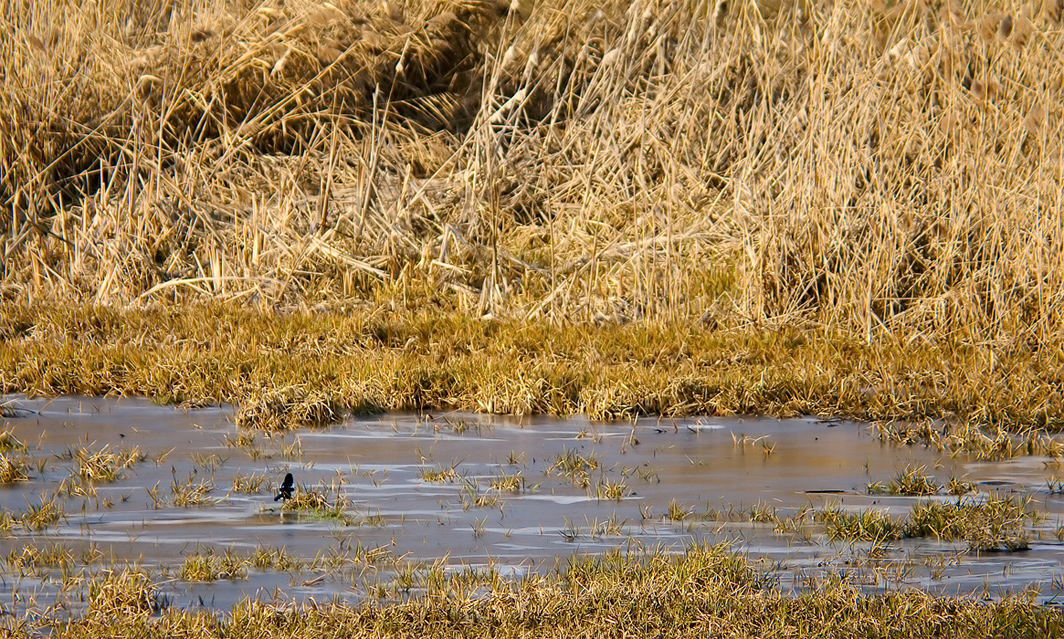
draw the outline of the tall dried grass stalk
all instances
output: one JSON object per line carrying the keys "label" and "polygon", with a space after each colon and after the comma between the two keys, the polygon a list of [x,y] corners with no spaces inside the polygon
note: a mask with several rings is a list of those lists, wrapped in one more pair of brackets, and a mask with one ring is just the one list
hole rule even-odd
{"label": "tall dried grass stalk", "polygon": [[0,22],[0,178],[3,295],[126,304],[204,296],[288,303],[346,299],[417,278],[430,281],[470,312],[597,320],[664,319],[757,322],[812,320],[871,335],[884,330],[1031,340],[1059,339],[1064,329],[1064,242],[1061,92],[1063,33],[1056,5],[948,1],[752,3],[552,0],[506,7],[480,0],[356,1],[100,0],[84,3],[7,3]]}

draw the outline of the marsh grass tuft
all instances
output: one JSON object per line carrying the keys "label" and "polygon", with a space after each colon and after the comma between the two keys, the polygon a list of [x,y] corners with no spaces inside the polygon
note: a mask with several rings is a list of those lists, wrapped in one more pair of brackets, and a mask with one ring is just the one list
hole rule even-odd
{"label": "marsh grass tuft", "polygon": [[112,624],[127,624],[134,620],[143,619],[162,610],[165,602],[157,585],[153,584],[148,576],[137,570],[124,569],[120,571],[108,570],[92,578],[89,587],[89,603],[90,619],[94,618]]}
{"label": "marsh grass tuft", "polygon": [[595,495],[598,499],[613,500],[618,501],[624,499],[629,493],[628,485],[624,482],[619,480],[613,481],[607,478],[603,477],[595,484]]}
{"label": "marsh grass tuft", "polygon": [[665,517],[668,521],[677,522],[681,522],[688,518],[694,511],[692,507],[683,506],[678,502],[672,499],[668,505],[666,516]]}
{"label": "marsh grass tuft", "polygon": [[1028,548],[1028,527],[1037,517],[1030,509],[1029,498],[991,495],[985,501],[963,500],[955,504],[944,504],[933,502],[922,503],[913,507],[906,529],[907,536],[930,536],[945,540],[962,539],[967,542],[969,550],[974,552],[1003,550],[1007,551],[1024,550]]}
{"label": "marsh grass tuft", "polygon": [[172,466],[171,503],[176,507],[194,507],[215,504],[216,500],[208,496],[214,489],[213,483],[207,479],[196,480],[196,473],[191,473],[182,481],[178,480],[176,470]]}
{"label": "marsh grass tuft", "polygon": [[273,548],[257,547],[248,562],[253,567],[261,570],[274,569],[281,571],[296,571],[301,569],[306,563],[292,556],[283,548]]}
{"label": "marsh grass tuft", "polygon": [[114,452],[108,445],[94,451],[90,447],[70,446],[58,458],[73,460],[75,465],[71,475],[77,479],[97,483],[110,483],[122,478],[122,471],[147,458],[137,447],[130,449],[121,449]]}
{"label": "marsh grass tuft", "polygon": [[598,456],[593,452],[584,455],[564,447],[563,452],[555,457],[551,466],[547,469],[546,474],[566,477],[575,485],[586,488],[590,486],[590,472],[599,468]]}
{"label": "marsh grass tuft", "polygon": [[514,473],[504,473],[491,479],[491,488],[498,491],[514,493],[519,492],[525,488],[525,480],[520,471]]}
{"label": "marsh grass tuft", "polygon": [[477,482],[466,479],[460,493],[460,499],[463,511],[472,508],[492,508],[499,504],[499,491],[492,489],[481,491]]}
{"label": "marsh grass tuft", "polygon": [[39,532],[59,522],[64,516],[64,510],[58,494],[54,493],[42,495],[40,504],[36,505],[31,504],[29,510],[19,518],[22,525],[29,531]]}
{"label": "marsh grass tuft", "polygon": [[933,501],[922,501],[914,505],[906,519],[896,519],[877,509],[845,511],[837,506],[829,506],[814,513],[814,520],[821,522],[830,539],[857,540],[882,542],[906,538],[932,537],[943,541],[964,540],[971,552],[1026,550],[1029,544],[1029,528],[1040,518],[1030,507],[1030,498],[991,495],[981,499],[966,497],[952,504]]}
{"label": "marsh grass tuft", "polygon": [[347,504],[346,496],[340,490],[341,486],[337,483],[327,484],[323,481],[318,486],[309,488],[300,484],[291,499],[286,500],[281,508],[282,512],[295,512],[313,517],[336,521],[347,526],[355,522],[353,518],[346,512]]}
{"label": "marsh grass tuft", "polygon": [[[881,494],[915,496],[926,496],[938,493],[940,488],[933,478],[928,477],[924,466],[907,466],[901,471],[885,486],[878,482],[867,486],[867,492],[871,494]],[[958,484],[955,488],[959,488]]]}
{"label": "marsh grass tuft", "polygon": [[229,580],[246,578],[247,567],[251,561],[238,556],[230,550],[226,550],[223,554],[218,555],[211,552],[204,554],[197,553],[186,558],[181,571],[181,578],[187,581],[201,581],[208,582],[222,579]]}
{"label": "marsh grass tuft", "polygon": [[268,485],[268,478],[263,474],[253,472],[247,475],[237,471],[233,479],[232,491],[238,493],[245,493],[250,494],[262,492],[263,487]]}
{"label": "marsh grass tuft", "polygon": [[27,450],[27,446],[22,442],[16,438],[10,430],[0,431],[0,453],[15,452],[20,452],[25,453]]}
{"label": "marsh grass tuft", "polygon": [[817,512],[815,518],[823,523],[829,539],[859,540],[868,541],[880,541],[898,539],[902,536],[904,531],[902,526],[883,511],[872,509],[857,511],[845,511],[837,507],[829,507]]}
{"label": "marsh grass tuft", "polygon": [[457,471],[457,467],[460,463],[456,461],[449,466],[423,467],[419,469],[419,475],[422,480],[432,483],[444,483],[457,481],[461,478]]}
{"label": "marsh grass tuft", "polygon": [[29,480],[29,475],[30,463],[22,456],[10,456],[0,452],[0,484]]}
{"label": "marsh grass tuft", "polygon": [[8,555],[7,560],[8,566],[12,568],[62,568],[68,574],[93,564],[105,557],[104,553],[93,544],[80,549],[68,546],[59,542],[49,542],[42,546],[30,545],[25,545],[18,549],[12,549]]}

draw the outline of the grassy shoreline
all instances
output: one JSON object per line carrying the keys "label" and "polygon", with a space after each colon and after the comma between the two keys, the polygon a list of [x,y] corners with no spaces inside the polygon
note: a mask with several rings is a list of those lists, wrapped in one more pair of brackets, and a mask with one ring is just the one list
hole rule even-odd
{"label": "grassy shoreline", "polygon": [[1057,432],[1064,423],[1064,402],[1060,401],[1064,353],[1017,344],[931,343],[897,338],[866,342],[822,328],[751,328],[713,329],[693,323],[553,324],[545,320],[471,319],[466,312],[438,307],[429,309],[420,302],[408,306],[370,303],[364,308],[282,312],[218,304],[120,310],[104,307],[45,307],[10,304],[0,305],[0,388],[4,393],[145,395],[163,403],[234,403],[252,424],[269,427],[330,421],[344,411],[456,409],[507,414],[587,415],[595,420],[650,415],[806,414],[872,420],[945,419],[954,424],[1022,430],[1041,427]]}
{"label": "grassy shoreline", "polygon": [[[101,636],[284,637],[526,637],[716,636],[887,637],[1054,637],[1064,631],[1064,617],[1058,609],[1040,606],[1020,595],[989,603],[973,597],[935,597],[913,589],[868,596],[846,583],[826,583],[805,594],[785,597],[751,562],[720,547],[693,546],[677,556],[659,550],[639,556],[606,555],[602,557],[574,559],[562,572],[513,581],[490,574],[456,573],[426,582],[424,591],[401,601],[370,602],[363,605],[310,604],[301,606],[243,602],[224,615],[170,609],[157,613],[157,586],[138,572],[117,572],[95,578],[90,585],[89,610],[77,620],[56,623],[53,637],[68,638]],[[32,630],[24,625],[15,630],[14,637],[32,636]]]}

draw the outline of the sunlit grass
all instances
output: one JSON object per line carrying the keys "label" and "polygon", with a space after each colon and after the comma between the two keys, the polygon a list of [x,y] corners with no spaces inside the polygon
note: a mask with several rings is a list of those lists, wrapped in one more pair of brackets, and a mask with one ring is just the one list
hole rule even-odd
{"label": "sunlit grass", "polygon": [[0,452],[0,484],[10,483],[28,480],[29,476],[31,464],[23,456],[9,455]]}
{"label": "sunlit grass", "polygon": [[[543,321],[495,320],[475,323],[456,313],[434,314],[400,310],[382,317],[371,313],[278,314],[208,305],[172,312],[160,309],[123,311],[104,322],[105,310],[85,308],[28,308],[6,305],[3,312],[28,323],[48,325],[36,338],[0,342],[0,372],[21,382],[11,389],[53,394],[104,391],[152,396],[162,401],[258,401],[257,388],[294,388],[283,401],[332,401],[336,411],[414,410],[437,407],[480,410],[489,402],[496,412],[566,414],[581,412],[595,418],[650,414],[824,414],[888,420],[921,419],[928,414],[951,413],[963,424],[942,434],[941,425],[926,432],[951,450],[962,445],[987,459],[1020,453],[1053,454],[1054,441],[1033,431],[1030,438],[1014,443],[997,426],[1016,428],[1041,425],[1054,429],[1064,421],[1064,405],[1056,401],[1051,379],[1057,363],[1046,351],[1014,351],[995,355],[995,367],[986,366],[987,351],[961,344],[882,341],[865,343],[822,329],[712,331],[697,325],[651,324],[552,327]],[[385,328],[402,341],[418,338],[400,353],[366,337]],[[135,331],[143,350],[133,359],[111,345],[121,342],[126,331]],[[78,346],[77,326],[100,322],[100,339]],[[285,409],[283,424],[318,420],[310,406],[306,413]],[[234,446],[255,446],[254,431],[246,430],[229,441]],[[100,377],[99,370],[121,362],[127,375]],[[240,369],[243,381],[239,386],[214,371]],[[764,453],[769,445],[749,440],[746,448]],[[931,393],[932,382],[945,376],[952,382]],[[173,345],[187,341],[203,344],[193,352]],[[894,401],[901,391],[913,401]],[[288,357],[293,348],[307,356]],[[984,433],[978,424],[996,425]],[[168,370],[165,380],[155,372]]]}
{"label": "sunlit grass", "polygon": [[[879,482],[867,485],[867,492],[871,494],[881,494],[915,496],[923,496],[936,494],[940,488],[933,478],[927,476],[925,467],[906,466],[904,470],[898,472],[896,476],[885,486]],[[960,489],[959,484],[954,484],[952,489]]]}
{"label": "sunlit grass", "polygon": [[204,581],[208,582],[223,579],[241,579],[246,577],[249,561],[228,550],[220,555],[210,553],[202,554],[198,553],[187,557],[181,571],[181,578],[187,581]]}
{"label": "sunlit grass", "polygon": [[246,475],[241,472],[237,472],[233,479],[232,492],[251,494],[261,492],[264,486],[268,485],[268,478],[263,474],[252,472]]}
{"label": "sunlit grass", "polygon": [[122,471],[145,459],[146,455],[136,447],[129,449],[124,448],[116,451],[111,450],[110,445],[95,450],[87,446],[68,446],[67,450],[59,458],[73,460],[74,464],[73,476],[81,480],[98,483],[111,483],[123,477]]}

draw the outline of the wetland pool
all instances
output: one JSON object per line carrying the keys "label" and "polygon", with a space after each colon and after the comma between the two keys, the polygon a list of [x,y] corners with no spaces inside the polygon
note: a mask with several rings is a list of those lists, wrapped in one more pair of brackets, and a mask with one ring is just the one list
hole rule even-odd
{"label": "wetland pool", "polygon": [[[140,399],[86,398],[29,399],[7,395],[0,425],[0,453],[17,479],[0,485],[0,613],[19,615],[35,610],[75,612],[86,605],[86,584],[96,575],[129,567],[146,572],[158,583],[165,606],[227,610],[243,598],[288,602],[343,600],[353,602],[417,592],[432,572],[490,571],[507,578],[562,569],[575,555],[682,549],[692,543],[728,543],[733,551],[751,557],[781,591],[796,592],[828,579],[843,579],[869,592],[918,587],[932,593],[996,598],[1023,591],[1050,605],[1064,592],[1063,498],[1058,459],[1025,454],[993,462],[926,446],[886,443],[870,425],[810,418],[698,418],[599,423],[580,418],[521,418],[449,413],[355,416],[331,427],[298,429],[272,435],[235,426],[229,407],[183,410]],[[829,535],[818,513],[874,511],[902,521],[918,503],[971,504],[999,496],[1024,500],[1023,551],[977,553],[962,538],[944,542],[932,536],[857,541]],[[886,485],[908,469],[917,470],[941,487],[952,479],[970,484],[966,495],[903,496],[868,492],[870,483]],[[286,472],[294,474],[297,496],[318,498],[323,509],[283,507],[273,498]]]}

